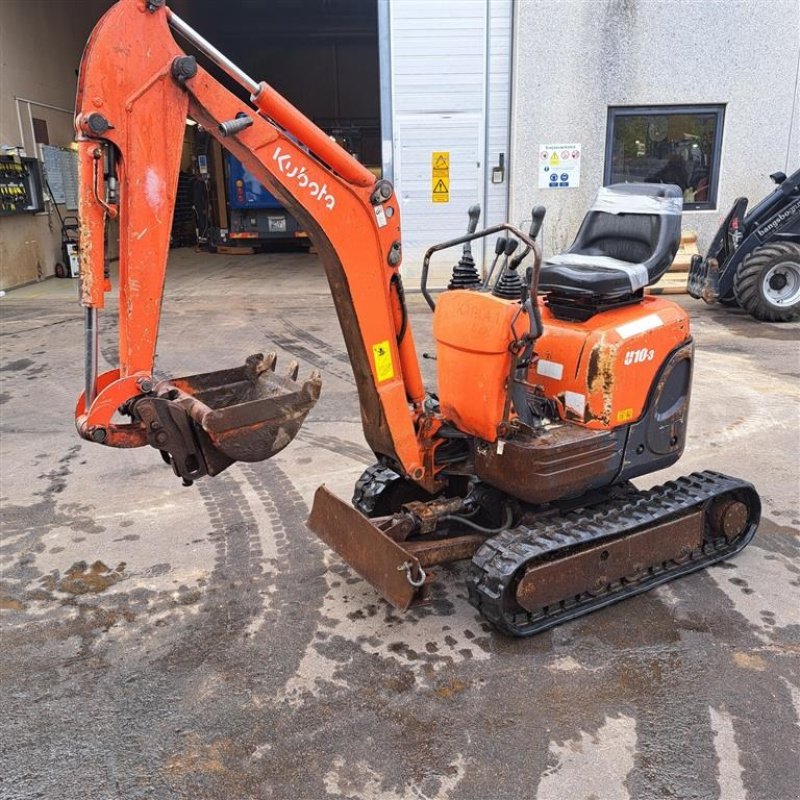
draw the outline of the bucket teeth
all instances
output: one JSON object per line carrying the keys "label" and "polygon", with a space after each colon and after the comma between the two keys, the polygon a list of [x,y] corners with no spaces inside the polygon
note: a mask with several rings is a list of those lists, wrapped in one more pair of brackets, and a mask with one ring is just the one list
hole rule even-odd
{"label": "bucket teeth", "polygon": [[274,371],[277,360],[277,355],[274,351],[266,354],[258,353],[248,356],[245,361],[245,373],[247,377],[251,382],[255,382],[262,373],[269,371]]}

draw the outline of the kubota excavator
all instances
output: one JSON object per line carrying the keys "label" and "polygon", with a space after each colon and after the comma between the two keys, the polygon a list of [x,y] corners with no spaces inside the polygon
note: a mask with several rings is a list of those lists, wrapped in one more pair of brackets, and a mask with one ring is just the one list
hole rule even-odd
{"label": "kubota excavator", "polygon": [[[534,209],[529,233],[503,223],[478,232],[478,209],[471,209],[467,235],[431,248],[424,258],[422,291],[433,311],[438,381],[436,394],[424,389],[401,280],[400,210],[391,182],[379,180],[265,83],[254,81],[158,0],[119,0],[98,23],[87,44],[80,70],[76,115],[80,190],[81,301],[85,309],[86,381],[75,411],[81,437],[111,447],[154,446],[186,484],[239,462],[268,459],[291,442],[321,392],[318,373],[300,383],[294,363],[284,377],[274,373],[275,354],[250,356],[243,367],[156,382],[152,373],[184,128],[188,116],[204,127],[286,206],[312,238],[326,272],[356,380],[365,437],[378,461],[358,480],[352,505],[319,487],[308,525],[387,600],[402,610],[424,599],[435,565],[470,558],[467,582],[470,601],[497,628],[511,635],[528,636],[733,555],[753,537],[760,515],[759,497],[749,483],[713,472],[696,473],[641,492],[629,480],[673,464],[684,450],[694,350],[686,314],[679,306],[643,292],[667,268],[679,243],[681,203],[678,187],[645,184],[602,188],[571,249],[542,263],[537,235],[545,210]],[[98,313],[110,288],[106,252],[107,224],[119,219],[119,368],[98,375]],[[464,249],[448,288],[434,298],[426,285],[430,259],[437,251],[460,246]],[[503,258],[495,282],[480,277],[470,254],[471,241],[500,234],[494,263]],[[239,100],[178,46],[173,31],[248,91],[251,104]],[[522,275],[519,268],[529,253],[533,262]]]}

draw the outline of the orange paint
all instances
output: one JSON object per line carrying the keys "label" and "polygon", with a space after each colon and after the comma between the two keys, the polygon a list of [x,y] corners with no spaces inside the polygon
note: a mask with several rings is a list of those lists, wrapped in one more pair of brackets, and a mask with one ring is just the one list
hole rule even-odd
{"label": "orange paint", "polygon": [[[647,297],[641,303],[599,313],[584,322],[557,320],[543,302],[539,302],[545,331],[535,344],[535,356],[528,375],[528,383],[542,388],[545,396],[556,401],[561,418],[598,430],[635,422],[641,415],[656,374],[670,352],[689,338],[689,317],[679,306],[656,297]],[[511,357],[509,346],[512,342],[511,322],[520,304],[477,293],[463,290],[443,293],[439,298],[433,324],[438,347],[438,386],[442,415],[462,430],[491,442],[497,439],[497,425],[502,421]],[[518,334],[527,329],[527,318],[523,315],[516,324]]]}

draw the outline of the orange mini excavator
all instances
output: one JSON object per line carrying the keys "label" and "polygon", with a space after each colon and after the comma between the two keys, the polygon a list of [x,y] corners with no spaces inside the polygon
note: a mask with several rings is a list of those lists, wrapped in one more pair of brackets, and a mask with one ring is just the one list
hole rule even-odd
{"label": "orange mini excavator", "polygon": [[[424,258],[422,291],[433,311],[438,378],[436,394],[424,389],[401,280],[400,210],[392,183],[376,178],[269,86],[251,79],[165,6],[163,0],[119,0],[96,25],[82,59],[76,113],[80,187],[81,301],[85,308],[86,380],[75,414],[81,437],[111,447],[154,446],[184,482],[219,473],[234,462],[268,459],[292,441],[320,393],[320,376],[298,383],[296,364],[283,377],[275,374],[275,354],[250,356],[243,367],[156,382],[152,373],[185,122],[193,118],[278,198],[309,233],[324,265],[358,388],[364,434],[378,461],[358,480],[352,505],[319,488],[308,526],[395,606],[402,609],[424,600],[436,564],[469,559],[467,583],[471,603],[499,630],[525,637],[728,557],[748,544],[759,522],[760,501],[751,484],[713,472],[696,473],[641,492],[629,480],[673,464],[684,449],[694,349],[683,309],[643,291],[667,269],[679,242],[681,199],[677,186],[640,184],[602,188],[571,249],[543,263],[537,236],[545,209],[534,209],[529,233],[505,223],[477,231],[478,208],[471,209],[467,235],[431,248]],[[97,314],[110,287],[105,246],[109,219],[119,219],[119,369],[97,374]],[[432,254],[459,245],[463,250],[449,286],[434,299],[426,285]],[[176,44],[173,31],[249,92],[250,104],[238,99]],[[498,278],[481,279],[470,254],[471,241],[497,235]]]}

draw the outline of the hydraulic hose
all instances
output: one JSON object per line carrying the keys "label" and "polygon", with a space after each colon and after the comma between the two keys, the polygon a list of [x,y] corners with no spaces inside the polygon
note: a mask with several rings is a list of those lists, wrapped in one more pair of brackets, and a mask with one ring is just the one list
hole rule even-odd
{"label": "hydraulic hose", "polygon": [[503,525],[497,528],[488,528],[480,525],[460,515],[446,515],[440,518],[440,521],[455,521],[468,527],[479,531],[483,533],[492,534],[500,533],[509,528],[513,520],[513,515],[511,509],[507,507],[505,521]]}

